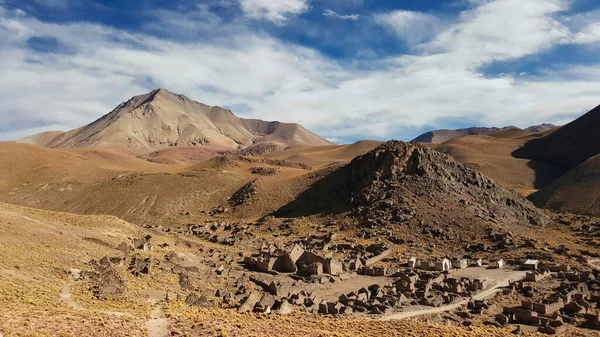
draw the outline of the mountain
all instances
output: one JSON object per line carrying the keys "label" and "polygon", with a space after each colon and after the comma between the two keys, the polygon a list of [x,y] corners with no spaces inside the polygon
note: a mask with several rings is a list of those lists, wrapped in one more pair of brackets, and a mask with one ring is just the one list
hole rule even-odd
{"label": "mountain", "polygon": [[564,169],[566,173],[531,196],[531,200],[538,206],[564,212],[570,212],[578,214],[600,215],[600,132],[600,105],[572,122],[539,138],[530,140],[521,148],[514,152],[516,156],[547,162]]}
{"label": "mountain", "polygon": [[533,158],[557,164],[567,169],[571,169],[575,167],[596,154],[600,153],[600,125],[600,106],[597,107],[570,123],[559,128],[543,137],[528,142],[523,148],[516,152],[518,157]]}
{"label": "mountain", "polygon": [[[429,131],[413,139],[412,142],[440,144],[455,138],[471,135],[492,135],[499,132],[507,130],[522,130],[511,125],[503,128],[493,127],[475,127],[451,130],[445,129]],[[539,132],[555,128],[556,126],[552,124],[541,124],[539,125],[531,126],[523,130],[527,132]]]}
{"label": "mountain", "polygon": [[600,216],[600,155],[596,155],[588,159],[536,193],[531,198],[533,202],[536,206],[577,214],[584,214]]}
{"label": "mountain", "polygon": [[211,106],[194,101],[185,96],[172,93],[164,89],[158,89],[148,93],[134,97],[118,106],[112,111],[91,124],[63,133],[48,133],[29,137],[21,141],[56,148],[92,148],[108,150],[125,154],[142,155],[169,148],[182,147],[204,147],[234,150],[258,147],[274,150],[284,149],[293,146],[314,146],[331,145],[332,143],[296,124],[237,118],[230,110],[215,106]]}

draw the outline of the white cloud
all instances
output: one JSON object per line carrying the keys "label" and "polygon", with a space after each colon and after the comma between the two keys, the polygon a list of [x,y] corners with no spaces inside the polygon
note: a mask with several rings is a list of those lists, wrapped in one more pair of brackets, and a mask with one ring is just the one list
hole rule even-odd
{"label": "white cloud", "polygon": [[344,142],[342,139],[335,137],[326,137],[325,139],[331,142],[335,143],[340,144]]}
{"label": "white cloud", "polygon": [[402,10],[399,10],[388,13],[376,15],[375,18],[376,22],[392,29],[400,39],[410,45],[414,45],[425,41],[441,31],[446,25],[445,20],[436,16],[419,12]]}
{"label": "white cloud", "polygon": [[573,42],[580,44],[585,44],[597,42],[600,42],[600,23],[594,22],[588,25],[574,35]]}
{"label": "white cloud", "polygon": [[289,17],[301,14],[307,11],[310,7],[307,0],[240,0],[240,4],[243,11],[248,17],[255,19],[266,19],[279,24],[285,23]]}
{"label": "white cloud", "polygon": [[345,20],[353,20],[355,21],[359,19],[360,15],[357,14],[341,15],[332,10],[328,9],[325,9],[323,13],[323,15],[327,17],[331,17],[340,19]]}
{"label": "white cloud", "polygon": [[[228,22],[220,21],[223,30],[237,32],[224,35],[213,41],[180,42],[127,32],[94,24],[74,23],[61,25],[47,23],[0,8],[0,121],[0,139],[9,139],[44,130],[74,128],[90,122],[108,112],[123,100],[160,86],[208,104],[245,107],[243,116],[299,123],[321,135],[344,139],[359,138],[411,138],[410,130],[436,124],[441,120],[470,120],[475,124],[495,126],[511,125],[524,126],[561,120],[587,110],[599,104],[600,66],[567,66],[535,75],[513,75],[485,76],[478,71],[479,67],[490,62],[534,54],[558,44],[572,42],[579,31],[593,23],[592,19],[573,34],[566,26],[566,18],[556,17],[563,7],[556,1],[527,0],[518,10],[513,0],[485,2],[462,14],[458,21],[418,46],[413,55],[402,55],[382,60],[370,60],[368,65],[340,64],[314,50],[283,42],[269,36],[229,26]],[[27,39],[34,36],[52,37],[76,52],[64,55],[37,52],[26,48]],[[167,30],[181,20],[169,13],[159,13]],[[485,21],[503,29],[485,29]],[[193,18],[180,29],[190,28]]]}
{"label": "white cloud", "polygon": [[555,16],[567,7],[566,2],[562,0],[499,0],[485,2],[471,10],[466,11],[461,14],[460,22],[452,26],[437,36],[423,50],[432,53],[450,53],[456,62],[460,62],[468,67],[476,67],[490,62],[510,59],[534,54],[547,49],[556,44],[566,42],[570,33],[567,27],[557,20]]}

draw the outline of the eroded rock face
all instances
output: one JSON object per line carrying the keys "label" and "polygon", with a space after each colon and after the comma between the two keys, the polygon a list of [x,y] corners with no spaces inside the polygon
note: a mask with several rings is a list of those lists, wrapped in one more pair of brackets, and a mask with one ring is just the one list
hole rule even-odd
{"label": "eroded rock face", "polygon": [[440,208],[439,214],[442,218],[455,214],[459,216],[469,216],[495,222],[503,221],[525,225],[541,226],[549,222],[548,217],[529,202],[512,191],[498,185],[492,180],[458,162],[452,158],[422,145],[397,141],[389,141],[366,154],[356,158],[349,164],[352,202],[355,211],[373,224],[389,222],[405,222],[417,216],[424,220],[424,210],[433,210],[432,214],[436,214],[436,208]]}

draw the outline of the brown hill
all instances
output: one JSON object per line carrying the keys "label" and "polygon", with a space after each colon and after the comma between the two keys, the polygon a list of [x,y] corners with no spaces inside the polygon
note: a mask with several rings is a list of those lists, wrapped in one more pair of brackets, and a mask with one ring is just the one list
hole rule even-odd
{"label": "brown hill", "polygon": [[20,140],[19,142],[22,143],[43,146],[45,146],[52,141],[63,134],[65,133],[62,131],[46,131],[48,132],[44,132],[30,136]]}
{"label": "brown hill", "polygon": [[588,159],[542,189],[532,196],[532,200],[537,206],[556,210],[569,212],[577,214],[583,214],[600,216],[600,155],[596,155]]}
{"label": "brown hill", "polygon": [[311,146],[330,145],[330,142],[296,124],[243,119],[238,118],[229,110],[216,106],[210,106],[194,101],[183,95],[177,95],[163,89],[158,89],[146,94],[137,96],[121,104],[111,112],[91,124],[58,135],[49,141],[50,135],[37,135],[27,138],[26,141],[34,144],[57,148],[97,148],[126,154],[141,155],[170,147],[189,146],[201,146],[215,148],[242,149],[269,143],[273,149],[282,149],[292,146]]}
{"label": "brown hill", "polygon": [[[412,142],[416,142],[438,144],[460,137],[471,135],[492,135],[499,132],[514,130],[522,130],[513,126],[508,126],[503,128],[493,127],[475,127],[451,130],[446,129],[429,131],[413,139]],[[557,126],[550,124],[541,124],[539,125],[531,126],[523,130],[527,132],[540,132],[554,128]]]}
{"label": "brown hill", "polygon": [[600,134],[598,131],[600,127],[600,105],[574,121],[557,129],[541,138],[535,139],[529,142],[515,153],[516,156],[526,158],[532,158],[553,163],[562,167],[567,170],[572,169],[589,158],[600,153]]}
{"label": "brown hill", "polygon": [[541,134],[534,134],[518,129],[505,129],[491,136],[473,135],[456,138],[436,146],[435,149],[446,154],[450,155],[460,162],[475,170],[479,171],[492,178],[504,186],[512,188],[526,196],[538,190],[563,174],[564,170],[557,165],[539,160],[515,157],[514,153],[528,142]]}
{"label": "brown hill", "polygon": [[[54,149],[18,143],[0,143],[0,201],[31,207],[82,214],[103,214],[114,215],[132,222],[164,225],[186,223],[190,221],[202,221],[210,217],[210,211],[220,207],[229,208],[227,200],[244,185],[257,179],[264,188],[259,191],[260,202],[256,202],[249,208],[240,208],[240,217],[261,217],[288,203],[307,186],[307,174],[311,173],[310,168],[305,165],[280,160],[250,157],[221,156],[193,165],[162,165],[115,153],[86,149]],[[279,173],[270,177],[255,174],[252,169],[262,167],[273,168]]]}

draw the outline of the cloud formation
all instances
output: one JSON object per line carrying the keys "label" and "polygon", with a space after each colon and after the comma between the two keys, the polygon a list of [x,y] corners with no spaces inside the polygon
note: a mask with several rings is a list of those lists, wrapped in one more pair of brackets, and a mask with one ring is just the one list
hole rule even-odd
{"label": "cloud formation", "polygon": [[[145,26],[142,32],[131,32],[96,24],[80,22],[61,24],[45,22],[21,11],[0,8],[0,121],[0,140],[16,139],[44,130],[75,128],[99,118],[130,97],[161,86],[207,104],[244,108],[235,112],[242,116],[299,123],[325,137],[345,139],[410,139],[424,128],[455,123],[494,126],[514,125],[526,126],[543,122],[563,122],[599,104],[600,64],[563,64],[558,67],[546,67],[535,74],[486,74],[481,69],[486,65],[543,53],[562,45],[598,47],[598,23],[594,16],[576,20],[565,13],[568,3],[556,0],[499,0],[477,2],[452,20],[419,12],[376,14],[364,21],[393,28],[398,43],[406,43],[410,34],[417,36],[430,24],[405,24],[406,20],[416,22],[437,20],[440,25],[410,43],[407,53],[342,63],[312,48],[283,41],[262,30],[245,29],[245,21],[226,21],[202,5],[188,14],[168,11],[154,13],[161,23],[157,26]],[[186,35],[214,30],[215,25],[219,27],[213,38],[186,39],[155,34],[159,26],[170,32],[185,31]],[[269,7],[275,14],[262,18],[275,22],[308,9],[297,7]],[[30,39],[55,42],[53,49],[30,48]]]}
{"label": "cloud formation", "polygon": [[442,30],[446,24],[443,19],[430,14],[412,11],[402,10],[398,10],[389,13],[385,13],[376,15],[375,20],[380,24],[388,27],[393,30],[399,39],[412,46],[425,41],[434,36]]}
{"label": "cloud formation", "polygon": [[360,15],[358,14],[341,15],[332,10],[328,9],[325,9],[323,13],[324,16],[329,17],[336,18],[344,20],[353,20],[355,21],[359,19]]}
{"label": "cloud formation", "polygon": [[307,0],[240,0],[240,4],[243,11],[248,17],[256,19],[264,19],[269,20],[275,23],[282,24],[286,22],[289,17],[301,14],[308,10],[310,7]]}

